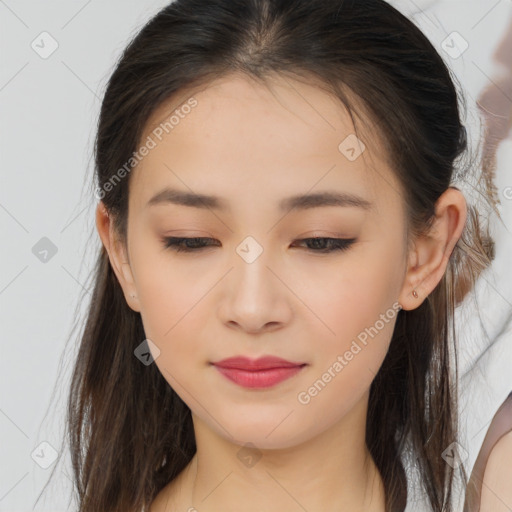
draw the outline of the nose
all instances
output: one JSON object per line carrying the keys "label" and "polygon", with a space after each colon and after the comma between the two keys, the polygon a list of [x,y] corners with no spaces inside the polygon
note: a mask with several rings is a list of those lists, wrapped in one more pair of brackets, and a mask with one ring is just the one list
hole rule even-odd
{"label": "nose", "polygon": [[293,294],[286,283],[286,273],[281,271],[279,266],[269,261],[264,250],[256,260],[249,263],[237,256],[234,260],[234,266],[226,277],[219,303],[218,314],[222,322],[230,328],[252,334],[275,331],[289,323],[293,312],[291,303]]}

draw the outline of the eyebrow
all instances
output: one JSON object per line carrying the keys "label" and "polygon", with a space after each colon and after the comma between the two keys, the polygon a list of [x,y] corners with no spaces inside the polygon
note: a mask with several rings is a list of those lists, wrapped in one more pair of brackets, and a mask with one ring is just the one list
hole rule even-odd
{"label": "eyebrow", "polygon": [[[373,209],[373,204],[367,200],[357,195],[346,192],[322,191],[320,192],[296,195],[281,200],[278,204],[278,209],[283,212],[293,209],[303,210],[312,208],[333,206],[344,207],[354,207],[369,210]],[[165,204],[174,204],[203,209],[211,209],[221,211],[229,210],[227,200],[214,196],[190,192],[167,188],[160,191],[149,200],[146,206],[151,206]]]}

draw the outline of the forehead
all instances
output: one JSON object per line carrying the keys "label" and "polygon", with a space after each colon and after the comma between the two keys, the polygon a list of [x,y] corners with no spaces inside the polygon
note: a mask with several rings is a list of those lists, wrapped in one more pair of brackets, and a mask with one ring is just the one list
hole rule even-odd
{"label": "forehead", "polygon": [[362,196],[381,206],[398,203],[400,186],[387,163],[388,156],[377,130],[367,118],[364,125],[358,123],[357,136],[350,116],[339,100],[317,85],[292,79],[283,75],[275,75],[264,84],[234,72],[204,85],[182,91],[161,105],[149,118],[141,138],[141,145],[151,140],[152,148],[131,173],[133,201],[140,208],[160,189],[173,185],[191,192],[205,192],[239,201],[245,204],[264,200],[277,203],[281,197],[322,189],[336,189]]}

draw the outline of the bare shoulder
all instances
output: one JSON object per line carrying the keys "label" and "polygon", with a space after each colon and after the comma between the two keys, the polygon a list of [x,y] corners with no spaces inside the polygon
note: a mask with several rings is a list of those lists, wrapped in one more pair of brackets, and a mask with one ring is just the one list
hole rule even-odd
{"label": "bare shoulder", "polygon": [[512,430],[500,438],[491,451],[485,469],[482,488],[480,512],[509,512],[512,508]]}

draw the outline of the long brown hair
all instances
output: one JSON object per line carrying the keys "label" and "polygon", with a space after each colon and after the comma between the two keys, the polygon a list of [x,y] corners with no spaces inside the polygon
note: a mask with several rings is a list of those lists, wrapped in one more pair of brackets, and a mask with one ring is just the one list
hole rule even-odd
{"label": "long brown hair", "polygon": [[[111,76],[102,103],[95,145],[96,186],[122,240],[126,242],[129,172],[112,187],[107,185],[138,149],[148,117],[172,96],[236,70],[262,82],[273,72],[315,81],[334,94],[348,109],[355,127],[366,112],[382,135],[392,167],[403,188],[410,240],[430,228],[438,197],[459,178],[464,183],[476,167],[468,154],[467,132],[461,122],[459,99],[451,73],[431,43],[412,22],[383,0],[176,0],[157,13],[129,43]],[[121,512],[146,510],[159,491],[182,471],[196,451],[191,412],[154,365],[144,366],[133,354],[145,337],[140,315],[129,308],[102,245],[92,279],[93,291],[74,367],[68,405],[69,445],[80,512]],[[407,454],[415,463],[433,512],[453,511],[455,471],[441,455],[458,437],[454,310],[493,257],[493,243],[475,207],[468,204],[468,218],[464,231],[452,254],[441,282],[416,310],[399,312],[389,351],[370,388],[366,442],[385,483],[387,511],[403,511],[406,505],[408,477],[403,463]],[[484,184],[481,196],[494,207],[492,194]],[[349,101],[354,92],[362,102]],[[463,465],[459,475],[465,481]]]}

